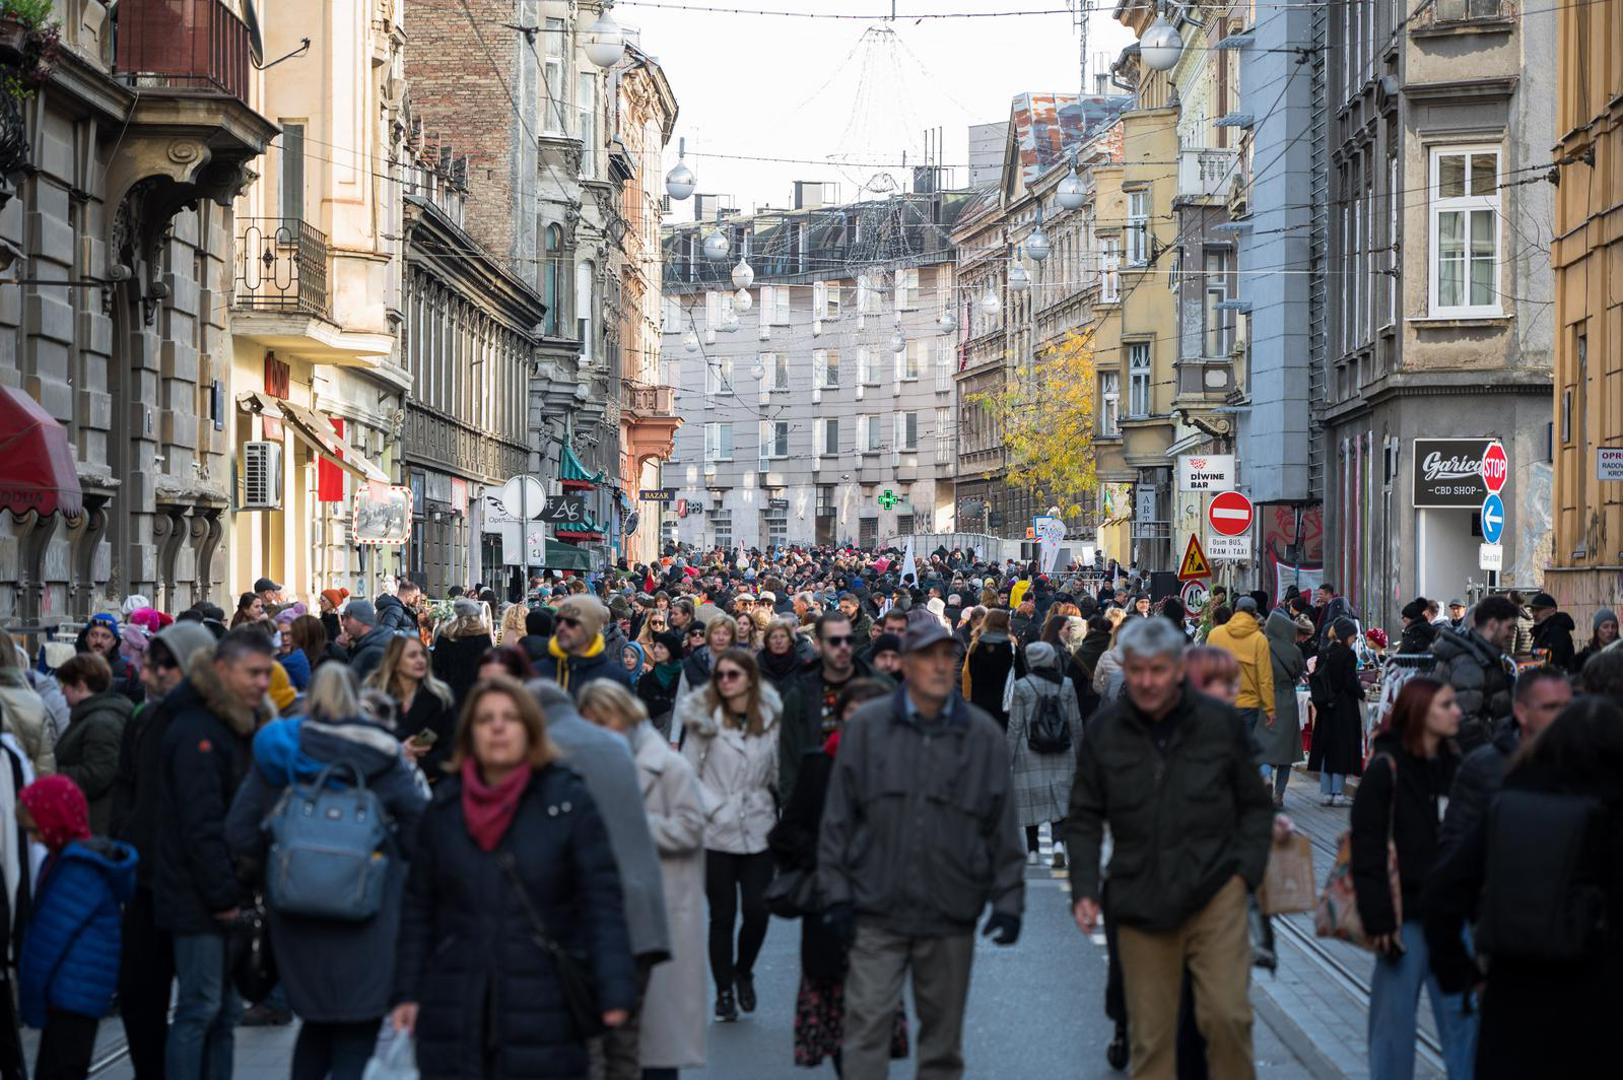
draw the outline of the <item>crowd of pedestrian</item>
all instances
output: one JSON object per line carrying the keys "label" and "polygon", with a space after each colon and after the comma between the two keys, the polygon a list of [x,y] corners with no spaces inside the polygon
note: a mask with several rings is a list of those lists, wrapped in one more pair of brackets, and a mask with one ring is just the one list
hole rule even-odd
{"label": "crowd of pedestrian", "polygon": [[[480,585],[434,600],[409,582],[371,599],[328,588],[302,602],[265,577],[227,613],[206,602],[170,616],[138,596],[33,656],[0,631],[0,861],[19,996],[0,995],[0,1080],[26,1076],[17,1022],[42,1029],[36,1076],[86,1076],[100,1019],[117,1008],[137,1077],[225,1080],[238,1024],[300,1024],[290,1068],[294,1078],[360,1078],[382,1038],[411,1036],[422,1076],[667,1078],[705,1064],[707,1028],[769,1008],[792,1011],[794,1063],[870,1079],[911,1053],[922,1077],[964,1076],[963,1027],[976,932],[1014,946],[1045,826],[1081,931],[1107,930],[1114,1061],[1138,1076],[1252,1075],[1250,982],[1260,887],[1294,771],[1305,762],[1325,807],[1350,806],[1349,870],[1365,942],[1373,951],[1368,1062],[1379,1080],[1412,1076],[1418,995],[1428,989],[1450,1075],[1521,1075],[1538,1058],[1514,1018],[1531,1010],[1563,1030],[1620,1005],[1623,852],[1613,820],[1623,797],[1623,656],[1612,611],[1597,612],[1587,643],[1547,594],[1407,605],[1395,654],[1330,585],[1277,597],[1217,589],[1197,616],[1116,566],[1055,573],[942,549],[904,570],[895,553],[794,548],[770,554],[673,550],[656,563],[564,578],[540,576],[508,604]],[[761,1002],[754,973],[774,912],[801,920],[801,977],[794,1002]],[[916,1015],[910,1024],[900,991],[911,976]],[[1535,666],[1511,657],[1524,629]]]}

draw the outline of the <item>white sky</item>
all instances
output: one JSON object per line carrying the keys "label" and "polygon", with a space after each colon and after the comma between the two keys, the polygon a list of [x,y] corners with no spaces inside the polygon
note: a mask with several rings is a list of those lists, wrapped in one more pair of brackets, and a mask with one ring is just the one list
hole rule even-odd
{"label": "white sky", "polygon": [[[921,163],[926,129],[941,128],[940,163],[957,167],[953,182],[965,184],[969,125],[1006,120],[1011,96],[1024,91],[1075,92],[1079,85],[1079,40],[1069,12],[1036,16],[916,21],[906,13],[975,12],[1065,8],[1064,0],[898,0],[896,22],[795,18],[669,9],[622,0],[614,8],[615,21],[641,32],[641,46],[661,62],[680,106],[676,135],[685,138],[700,193],[726,195],[746,213],[758,205],[789,206],[793,180],[839,181],[841,200],[855,200],[878,168],[827,164],[833,156],[863,164]],[[710,6],[859,14],[886,13],[891,0],[668,0]],[[1133,37],[1106,12],[1094,12],[1089,27],[1089,93],[1101,53],[1113,58]],[[814,165],[705,157],[705,153],[812,160]],[[692,201],[676,205],[675,219],[692,218]],[[675,165],[677,146],[673,137],[663,167]],[[1091,7],[1106,7],[1108,0],[1081,0]]]}

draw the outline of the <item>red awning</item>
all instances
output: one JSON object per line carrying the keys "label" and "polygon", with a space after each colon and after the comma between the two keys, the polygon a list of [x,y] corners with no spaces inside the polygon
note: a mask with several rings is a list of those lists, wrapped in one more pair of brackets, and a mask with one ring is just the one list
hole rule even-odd
{"label": "red awning", "polygon": [[72,449],[66,429],[29,395],[17,388],[0,385],[0,507],[19,516],[33,510],[45,516],[57,511],[68,517],[78,517],[83,511],[83,500]]}

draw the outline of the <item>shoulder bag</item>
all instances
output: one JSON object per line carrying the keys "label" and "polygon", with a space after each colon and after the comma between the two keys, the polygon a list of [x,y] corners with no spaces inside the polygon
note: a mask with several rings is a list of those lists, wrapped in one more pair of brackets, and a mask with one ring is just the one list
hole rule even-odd
{"label": "shoulder bag", "polygon": [[566,948],[549,934],[516,869],[514,857],[510,852],[501,852],[498,856],[498,863],[511,880],[531,926],[535,942],[552,958],[566,1006],[575,1026],[578,1037],[584,1041],[597,1037],[605,1031],[596,983],[586,957]]}
{"label": "shoulder bag", "polygon": [[[1315,909],[1315,931],[1318,936],[1338,939],[1373,952],[1373,945],[1365,930],[1358,910],[1352,872],[1352,835],[1350,829],[1341,834],[1338,843],[1337,855]],[[1392,834],[1397,780],[1397,762],[1388,755],[1382,755],[1387,761],[1392,772],[1393,788],[1392,804],[1389,808],[1387,863],[1391,901],[1398,926],[1402,924],[1402,899],[1397,852]]]}

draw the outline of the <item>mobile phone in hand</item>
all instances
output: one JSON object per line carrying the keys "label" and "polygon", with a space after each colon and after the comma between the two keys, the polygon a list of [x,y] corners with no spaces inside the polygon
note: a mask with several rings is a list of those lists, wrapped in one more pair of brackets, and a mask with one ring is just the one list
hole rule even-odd
{"label": "mobile phone in hand", "polygon": [[410,742],[415,746],[422,748],[427,748],[432,747],[438,738],[437,732],[431,729],[425,728],[410,737]]}

